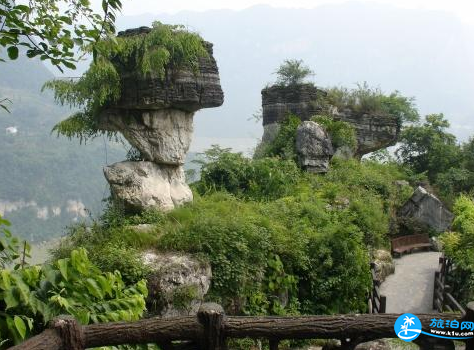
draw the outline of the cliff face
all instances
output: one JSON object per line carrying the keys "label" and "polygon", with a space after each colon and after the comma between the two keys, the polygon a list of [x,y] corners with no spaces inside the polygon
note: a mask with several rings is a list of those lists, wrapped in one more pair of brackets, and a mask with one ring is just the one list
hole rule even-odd
{"label": "cliff face", "polygon": [[303,85],[291,86],[274,86],[268,87],[262,90],[262,100],[263,126],[275,123],[281,123],[289,113],[296,115],[304,121],[309,119],[321,110],[316,103],[318,97],[326,93],[311,84],[301,84]]}
{"label": "cliff face", "polygon": [[[302,121],[306,121],[315,115],[320,114],[323,109],[319,102],[321,97],[325,96],[326,92],[318,88],[311,84],[303,84],[296,86],[276,86],[268,87],[262,90],[262,105],[264,133],[262,139],[262,143],[270,142],[276,135],[278,131],[278,125],[290,113],[299,117]],[[400,130],[400,124],[396,116],[364,113],[356,113],[349,109],[339,111],[334,107],[330,114],[334,119],[345,121],[351,124],[355,128],[358,144],[356,151],[354,155],[359,158],[368,153],[396,144]]]}
{"label": "cliff face", "polygon": [[[116,163],[103,169],[105,176],[111,187],[112,195],[123,203],[124,207],[132,212],[150,208],[168,210],[192,200],[192,193],[185,181],[182,167],[192,139],[194,112],[202,108],[216,107],[222,105],[224,96],[220,84],[218,69],[212,54],[212,44],[204,42],[209,57],[200,58],[196,72],[186,68],[178,69],[169,66],[164,79],[148,75],[144,76],[134,68],[117,65],[121,80],[121,96],[118,102],[106,110],[99,116],[98,125],[103,130],[119,132],[139,151],[144,160],[139,162],[131,161]],[[147,26],[122,32],[118,36],[146,35],[150,30]]]}
{"label": "cliff face", "polygon": [[355,154],[357,157],[361,157],[365,154],[390,146],[395,145],[398,139],[400,131],[400,124],[398,120],[395,116],[377,114],[355,113],[349,109],[347,109],[341,112],[336,111],[333,115],[333,119],[345,121],[349,123],[355,128],[357,139],[357,148]]}

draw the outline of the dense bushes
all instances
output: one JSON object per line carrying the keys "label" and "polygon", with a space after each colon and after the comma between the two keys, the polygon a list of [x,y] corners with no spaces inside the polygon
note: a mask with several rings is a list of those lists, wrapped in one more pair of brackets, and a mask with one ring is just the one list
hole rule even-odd
{"label": "dense bushes", "polygon": [[324,128],[328,133],[330,135],[333,147],[336,149],[340,147],[347,147],[352,150],[355,150],[357,147],[357,140],[355,131],[353,126],[347,122],[334,120],[333,118],[327,116],[319,115],[312,118],[311,120],[314,121],[324,127]]}
{"label": "dense bushes", "polygon": [[145,299],[147,295],[146,281],[139,281],[134,285],[126,286],[122,280],[120,272],[104,273],[91,263],[85,250],[81,248],[71,252],[69,257],[39,266],[18,266],[14,269],[2,269],[0,275],[0,305],[2,312],[0,316],[0,349],[20,342],[26,338],[42,331],[51,319],[58,315],[71,314],[83,324],[125,320],[136,320],[141,317],[145,309]]}
{"label": "dense bushes", "polygon": [[453,288],[453,293],[463,304],[474,300],[474,203],[471,197],[464,196],[460,196],[455,202],[453,209],[455,216],[452,227],[453,232],[447,232],[440,237],[444,248],[445,253],[453,262],[455,267],[452,272],[450,284]]}
{"label": "dense bushes", "polygon": [[264,199],[274,199],[292,193],[300,175],[300,171],[296,165],[292,160],[279,160],[275,158],[265,158],[254,160],[245,157],[240,153],[230,153],[216,147],[205,153],[208,161],[203,164],[201,171],[201,180],[195,185],[197,190],[202,194],[215,190],[219,191],[223,190],[243,198],[251,198],[259,200]]}
{"label": "dense bushes", "polygon": [[397,116],[401,125],[404,122],[413,122],[419,120],[419,115],[414,103],[414,99],[402,96],[397,90],[388,95],[384,94],[381,89],[368,87],[367,82],[363,84],[358,84],[356,89],[349,89],[341,87],[335,87],[327,90],[326,102],[331,105],[337,107],[340,111],[347,108],[357,113],[371,113]]}
{"label": "dense bushes", "polygon": [[[365,298],[370,286],[369,261],[372,248],[386,245],[390,219],[395,207],[411,194],[398,190],[393,181],[406,177],[396,165],[334,159],[327,175],[315,175],[301,172],[293,161],[274,158],[251,159],[217,148],[208,151],[200,181],[192,185],[196,189],[194,202],[165,214],[146,212],[141,216],[125,217],[116,206],[110,207],[100,222],[87,229],[76,228],[76,232],[66,239],[61,251],[63,256],[75,246],[86,246],[94,263],[107,270],[118,267],[124,271],[136,271],[127,266],[127,259],[105,266],[105,253],[111,249],[121,249],[136,253],[143,247],[188,252],[210,262],[214,274],[208,298],[223,304],[229,313],[262,314],[332,313],[365,311]],[[154,232],[142,235],[126,228],[130,224],[145,223],[153,224]],[[136,263],[129,259],[132,268]]]}

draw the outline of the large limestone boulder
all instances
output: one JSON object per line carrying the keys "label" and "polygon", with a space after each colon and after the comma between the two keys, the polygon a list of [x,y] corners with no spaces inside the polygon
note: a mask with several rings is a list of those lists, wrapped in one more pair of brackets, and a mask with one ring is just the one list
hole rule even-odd
{"label": "large limestone boulder", "polygon": [[428,226],[438,232],[444,232],[450,227],[454,217],[453,215],[436,196],[430,193],[425,189],[422,186],[417,187],[412,196],[400,209],[398,215],[405,218],[415,219],[419,222]]}
{"label": "large limestone boulder", "polygon": [[318,173],[327,172],[329,167],[329,162],[334,153],[330,138],[324,128],[318,124],[312,121],[305,121],[298,126],[296,136],[296,149],[301,166],[305,169],[310,172]]}
{"label": "large limestone boulder", "polygon": [[142,257],[144,264],[150,268],[151,272],[147,279],[147,283],[149,294],[147,302],[149,311],[154,314],[164,317],[171,317],[196,314],[208,291],[210,286],[212,274],[210,264],[189,255],[169,252],[165,253],[153,251],[146,251]]}
{"label": "large limestone boulder", "polygon": [[126,210],[133,212],[139,212],[146,209],[155,208],[165,211],[170,210],[179,205],[192,201],[193,197],[191,190],[185,181],[184,172],[182,167],[159,165],[152,162],[144,161],[125,161],[113,164],[104,168],[104,174],[111,187],[112,196],[122,202]]}
{"label": "large limestone boulder", "polygon": [[395,271],[395,264],[393,260],[392,256],[390,252],[385,250],[375,250],[373,257],[374,268],[375,272],[376,278],[381,282],[385,281],[386,277],[396,272]]}
{"label": "large limestone boulder", "polygon": [[104,130],[121,132],[131,145],[138,149],[145,160],[161,164],[168,164],[183,165],[192,140],[193,124],[193,113],[175,109],[147,110],[129,110],[110,109],[100,115],[99,126]]}

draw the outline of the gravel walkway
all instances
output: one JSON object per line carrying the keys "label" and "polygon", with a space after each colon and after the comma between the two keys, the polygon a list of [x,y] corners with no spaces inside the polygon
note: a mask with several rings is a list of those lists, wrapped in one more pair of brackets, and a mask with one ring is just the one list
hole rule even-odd
{"label": "gravel walkway", "polygon": [[437,270],[440,253],[436,252],[415,252],[417,253],[407,254],[400,258],[394,258],[395,266],[395,274],[388,276],[381,286],[381,294],[387,297],[386,313],[426,313],[433,312],[432,305],[432,300],[434,277],[434,272]]}

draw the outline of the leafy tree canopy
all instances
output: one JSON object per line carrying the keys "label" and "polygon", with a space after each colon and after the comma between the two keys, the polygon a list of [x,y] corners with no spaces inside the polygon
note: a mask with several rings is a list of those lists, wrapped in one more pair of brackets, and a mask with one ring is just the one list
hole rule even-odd
{"label": "leafy tree canopy", "polygon": [[460,147],[457,145],[455,136],[446,131],[449,126],[449,122],[445,119],[443,114],[432,114],[425,117],[425,122],[407,126],[402,132],[400,140],[403,143],[397,151],[397,155],[402,162],[410,166],[418,173],[427,172],[428,178],[434,182],[438,174],[458,165],[461,158]]}
{"label": "leafy tree canopy", "polygon": [[304,65],[303,60],[288,59],[283,62],[275,73],[277,76],[277,84],[285,86],[289,86],[296,85],[304,83],[307,78],[315,74],[308,66]]}
{"label": "leafy tree canopy", "polygon": [[[75,50],[92,50],[91,45],[101,38],[107,37],[116,31],[114,24],[116,12],[120,10],[122,5],[120,0],[102,0],[102,13],[96,13],[90,7],[90,2],[86,0],[30,0],[27,5],[17,4],[12,0],[0,0],[0,49],[6,49],[9,59],[13,60],[17,59],[19,55],[24,53],[29,59],[38,56],[43,60],[47,60],[61,70],[65,67],[74,69],[78,58]],[[19,49],[24,47],[24,51]]]}

